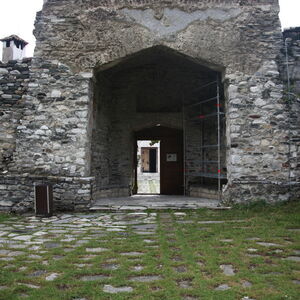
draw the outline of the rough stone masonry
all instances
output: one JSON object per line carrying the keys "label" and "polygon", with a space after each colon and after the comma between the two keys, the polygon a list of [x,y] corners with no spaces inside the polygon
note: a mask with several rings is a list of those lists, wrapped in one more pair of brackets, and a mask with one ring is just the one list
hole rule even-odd
{"label": "rough stone masonry", "polygon": [[[299,121],[300,45],[299,30],[288,36],[287,44],[291,91],[286,89],[287,71],[284,41],[278,16],[279,5],[277,0],[178,0],[174,1],[134,0],[129,1],[99,0],[49,0],[44,3],[43,10],[37,14],[34,33],[37,39],[35,58],[0,64],[0,173],[0,210],[16,210],[21,207],[33,207],[33,184],[44,182],[53,184],[56,210],[87,210],[97,196],[118,196],[131,194],[132,171],[131,139],[135,130],[159,123],[182,129],[181,111],[153,114],[135,111],[134,106],[141,92],[131,83],[141,78],[149,83],[147,89],[152,90],[155,82],[159,82],[147,68],[158,57],[179,57],[195,66],[194,75],[178,65],[173,73],[180,72],[175,85],[183,84],[178,78],[186,78],[183,89],[203,83],[214,71],[221,75],[224,92],[226,134],[223,141],[225,146],[223,166],[227,175],[227,182],[223,189],[223,201],[227,203],[253,201],[263,199],[272,202],[299,198]],[[159,76],[166,76],[163,66],[177,65],[177,59],[173,58],[174,64],[164,65],[165,60],[161,58],[157,64]],[[164,91],[169,98],[177,96]],[[119,78],[120,87],[113,83]],[[143,57],[144,50],[149,53]]]}

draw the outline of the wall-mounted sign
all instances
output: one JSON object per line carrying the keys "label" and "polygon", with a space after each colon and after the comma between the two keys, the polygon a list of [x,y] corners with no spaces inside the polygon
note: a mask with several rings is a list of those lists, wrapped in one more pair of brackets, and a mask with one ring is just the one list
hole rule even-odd
{"label": "wall-mounted sign", "polygon": [[169,162],[176,162],[177,160],[177,154],[175,153],[167,153],[166,157],[166,161]]}

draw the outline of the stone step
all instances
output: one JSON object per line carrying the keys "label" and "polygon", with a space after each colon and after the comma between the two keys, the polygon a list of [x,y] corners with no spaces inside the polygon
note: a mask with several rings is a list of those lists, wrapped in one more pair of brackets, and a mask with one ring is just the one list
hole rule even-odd
{"label": "stone step", "polygon": [[219,195],[217,190],[216,189],[199,186],[190,187],[190,196],[193,197],[197,197],[207,199],[217,200],[219,199]]}
{"label": "stone step", "polygon": [[201,192],[198,193],[194,192],[189,194],[191,195],[190,196],[194,197],[205,198],[205,199],[218,200],[218,195],[205,193]]}
{"label": "stone step", "polygon": [[119,206],[121,207],[113,206],[105,206],[95,205],[89,208],[89,210],[95,212],[95,211],[102,212],[111,212],[122,211],[122,212],[126,211],[130,211],[147,210],[147,209],[163,211],[166,210],[184,210],[188,209],[189,210],[193,209],[206,208],[212,210],[230,210],[231,208],[232,207],[222,206],[215,206],[187,207],[181,207],[167,206],[153,207],[149,207],[123,206],[125,207]]}

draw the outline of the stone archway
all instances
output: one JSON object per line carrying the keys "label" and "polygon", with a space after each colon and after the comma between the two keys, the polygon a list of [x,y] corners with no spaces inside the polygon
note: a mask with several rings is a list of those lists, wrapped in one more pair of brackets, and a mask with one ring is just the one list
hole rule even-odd
{"label": "stone archway", "polygon": [[[207,143],[217,139],[218,129],[215,118],[208,121],[204,132],[203,127],[189,120],[191,111],[187,113],[187,107],[195,103],[211,98],[215,99],[216,85],[209,85],[216,82],[217,77],[221,78],[221,74],[207,67],[200,64],[194,59],[163,46],[151,47],[126,58],[120,62],[103,66],[95,72],[94,97],[93,113],[94,117],[94,126],[92,138],[92,174],[95,178],[95,189],[93,195],[94,199],[106,196],[127,196],[131,194],[135,179],[132,172],[133,160],[133,147],[134,133],[137,128],[144,128],[150,126],[162,126],[167,123],[169,127],[177,128],[188,133],[184,136],[186,143],[185,167],[181,166],[181,178],[185,177],[186,186],[182,183],[179,189],[189,195],[191,186],[200,185],[215,185],[214,177],[217,178],[217,170],[212,166],[209,171],[205,164],[205,172],[214,172],[208,179],[203,179],[203,165],[202,160],[212,160],[216,147],[205,154],[201,145],[201,139],[209,139]],[[201,109],[201,113],[209,115],[216,110],[216,103],[208,101]],[[222,149],[222,169],[226,171],[225,152],[225,147]],[[222,142],[225,146],[225,130],[222,130]],[[224,101],[223,92],[221,91],[222,108],[224,109]],[[199,87],[208,85],[205,89],[199,91]],[[184,169],[190,169],[190,174],[186,174]],[[202,174],[196,177],[196,173]]]}

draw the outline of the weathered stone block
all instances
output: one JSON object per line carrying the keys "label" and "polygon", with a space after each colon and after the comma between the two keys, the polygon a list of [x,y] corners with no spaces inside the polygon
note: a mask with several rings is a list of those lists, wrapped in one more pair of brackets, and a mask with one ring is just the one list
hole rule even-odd
{"label": "weathered stone block", "polygon": [[1,200],[0,203],[0,209],[3,205],[3,207],[10,207],[14,205],[14,202],[10,201]]}

